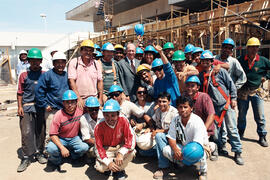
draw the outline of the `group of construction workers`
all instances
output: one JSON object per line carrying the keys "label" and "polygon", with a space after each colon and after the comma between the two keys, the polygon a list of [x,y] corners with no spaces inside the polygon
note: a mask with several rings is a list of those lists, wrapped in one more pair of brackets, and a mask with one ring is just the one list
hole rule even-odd
{"label": "group of construction workers", "polygon": [[[141,42],[137,44],[127,43],[125,47],[119,44],[105,43],[101,47],[90,40],[85,40],[80,43],[79,55],[68,62],[65,53],[56,50],[52,54],[52,69],[44,72],[41,66],[43,57],[41,51],[36,48],[20,52],[18,87],[17,94],[23,156],[17,171],[22,173],[34,161],[44,164],[52,171],[61,171],[61,165],[68,159],[74,164],[86,163],[93,166],[96,170],[108,176],[112,175],[116,179],[126,179],[125,167],[137,156],[145,156],[157,159],[158,169],[153,173],[153,178],[158,179],[165,177],[171,170],[170,166],[180,167],[193,165],[197,166],[199,179],[207,179],[207,159],[214,161],[218,160],[218,155],[229,156],[226,146],[227,141],[231,146],[235,163],[239,165],[244,165],[241,141],[244,137],[247,122],[246,118],[250,100],[251,102],[255,121],[257,125],[258,142],[263,148],[267,146],[262,85],[266,80],[270,79],[270,61],[258,53],[261,44],[258,38],[252,37],[247,41],[245,54],[237,58],[233,58],[233,51],[236,46],[234,41],[230,37],[224,40],[221,47],[221,53],[215,56],[212,52],[189,44],[183,50],[177,50],[173,43],[168,42],[161,46],[153,43],[146,46]],[[238,115],[235,113],[238,106]]]}

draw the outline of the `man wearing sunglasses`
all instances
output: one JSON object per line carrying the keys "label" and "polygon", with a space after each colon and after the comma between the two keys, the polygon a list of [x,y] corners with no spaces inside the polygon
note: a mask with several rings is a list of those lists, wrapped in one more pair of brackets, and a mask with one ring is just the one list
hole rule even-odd
{"label": "man wearing sunglasses", "polygon": [[100,110],[100,104],[97,98],[95,97],[88,97],[85,103],[86,111],[86,112],[80,119],[80,129],[82,137],[82,140],[90,146],[89,153],[87,153],[87,156],[90,158],[94,158],[95,156],[95,152],[94,146],[95,142],[94,133],[94,129],[98,121],[99,122],[103,117],[103,115],[101,111]]}
{"label": "man wearing sunglasses", "polygon": [[157,78],[154,84],[154,97],[157,98],[160,93],[163,92],[168,92],[171,96],[171,105],[175,107],[176,107],[176,99],[181,96],[179,89],[178,80],[171,65],[168,60],[163,51],[161,46],[153,44],[154,48],[158,51],[161,57],[161,60],[160,58],[156,58],[153,62],[152,65],[152,69],[157,77]]}

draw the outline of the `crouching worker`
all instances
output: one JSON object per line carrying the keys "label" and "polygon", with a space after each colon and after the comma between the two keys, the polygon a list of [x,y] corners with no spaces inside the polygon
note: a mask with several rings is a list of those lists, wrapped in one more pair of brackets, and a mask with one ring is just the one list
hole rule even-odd
{"label": "crouching worker", "polygon": [[[195,142],[199,143],[201,147],[208,144],[208,140],[207,131],[203,121],[200,117],[193,113],[193,101],[190,97],[180,96],[176,102],[177,108],[179,115],[172,120],[167,136],[169,144],[163,148],[163,155],[171,161],[175,163],[181,164],[183,159],[185,160],[184,164],[190,165],[196,162],[196,161],[192,163],[189,159],[185,159],[184,155],[184,151],[183,147],[191,142]],[[207,172],[206,153],[199,153],[202,154],[197,164],[196,163],[199,173],[199,180],[207,179]],[[193,157],[196,157],[196,154],[193,154]],[[190,153],[187,153],[190,157]],[[196,152],[191,152],[194,153]]]}
{"label": "crouching worker", "polygon": [[[103,115],[99,107],[100,107],[100,104],[97,98],[95,97],[88,97],[85,103],[86,111],[87,111],[80,119],[80,127],[82,138],[82,140],[90,146],[89,152],[87,153],[87,157],[90,158],[94,158],[96,157],[95,154],[94,146],[95,144],[94,129],[98,121],[101,121],[99,120],[103,119]],[[89,163],[92,161],[88,161]]]}
{"label": "crouching worker", "polygon": [[82,141],[78,135],[80,128],[80,118],[82,114],[82,110],[77,107],[77,95],[72,90],[68,90],[64,92],[62,99],[63,101],[63,109],[58,111],[55,115],[51,124],[50,129],[50,134],[51,140],[48,144],[46,148],[49,155],[48,161],[48,165],[52,167],[55,171],[56,168],[60,172],[60,166],[62,163],[62,159],[70,156],[76,163],[76,159],[77,159],[83,156],[86,151],[88,151],[89,147],[87,144]]}
{"label": "crouching worker", "polygon": [[96,149],[96,153],[97,157],[95,167],[98,172],[109,174],[107,173],[113,172],[114,179],[125,179],[126,175],[124,170],[127,166],[130,161],[134,158],[135,154],[135,136],[133,131],[127,119],[123,116],[119,116],[120,112],[120,106],[118,102],[110,98],[104,105],[103,110],[104,119],[99,122],[96,126],[94,131],[95,137]]}

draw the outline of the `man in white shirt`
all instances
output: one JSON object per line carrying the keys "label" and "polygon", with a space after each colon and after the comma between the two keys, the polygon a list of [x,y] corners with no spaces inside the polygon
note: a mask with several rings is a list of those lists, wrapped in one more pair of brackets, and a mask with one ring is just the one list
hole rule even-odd
{"label": "man in white shirt", "polygon": [[[193,109],[193,104],[194,104],[193,100],[189,97],[181,96],[176,101],[177,108],[179,115],[172,120],[167,136],[169,145],[163,148],[163,155],[168,158],[172,162],[180,164],[183,159],[182,150],[185,145],[191,142],[196,142],[203,146],[208,144],[208,140],[207,131],[202,119],[198,116],[196,114],[192,113]],[[207,179],[207,173],[206,152],[204,155],[199,161],[196,165],[199,172],[199,180],[203,180]]]}

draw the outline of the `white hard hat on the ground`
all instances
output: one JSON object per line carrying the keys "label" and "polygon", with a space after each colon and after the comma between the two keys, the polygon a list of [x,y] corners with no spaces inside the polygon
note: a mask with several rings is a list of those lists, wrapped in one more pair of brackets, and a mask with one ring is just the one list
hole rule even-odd
{"label": "white hard hat on the ground", "polygon": [[53,55],[52,59],[53,61],[56,60],[61,60],[59,59],[63,60],[66,60],[66,55],[62,52],[58,51]]}
{"label": "white hard hat on the ground", "polygon": [[19,55],[24,54],[28,54],[27,51],[23,50],[22,49],[19,53]]}
{"label": "white hard hat on the ground", "polygon": [[143,150],[148,150],[152,148],[154,145],[155,147],[156,141],[152,139],[151,134],[152,133],[147,133],[145,134],[140,135],[137,139],[137,143],[136,141],[138,147]]}

